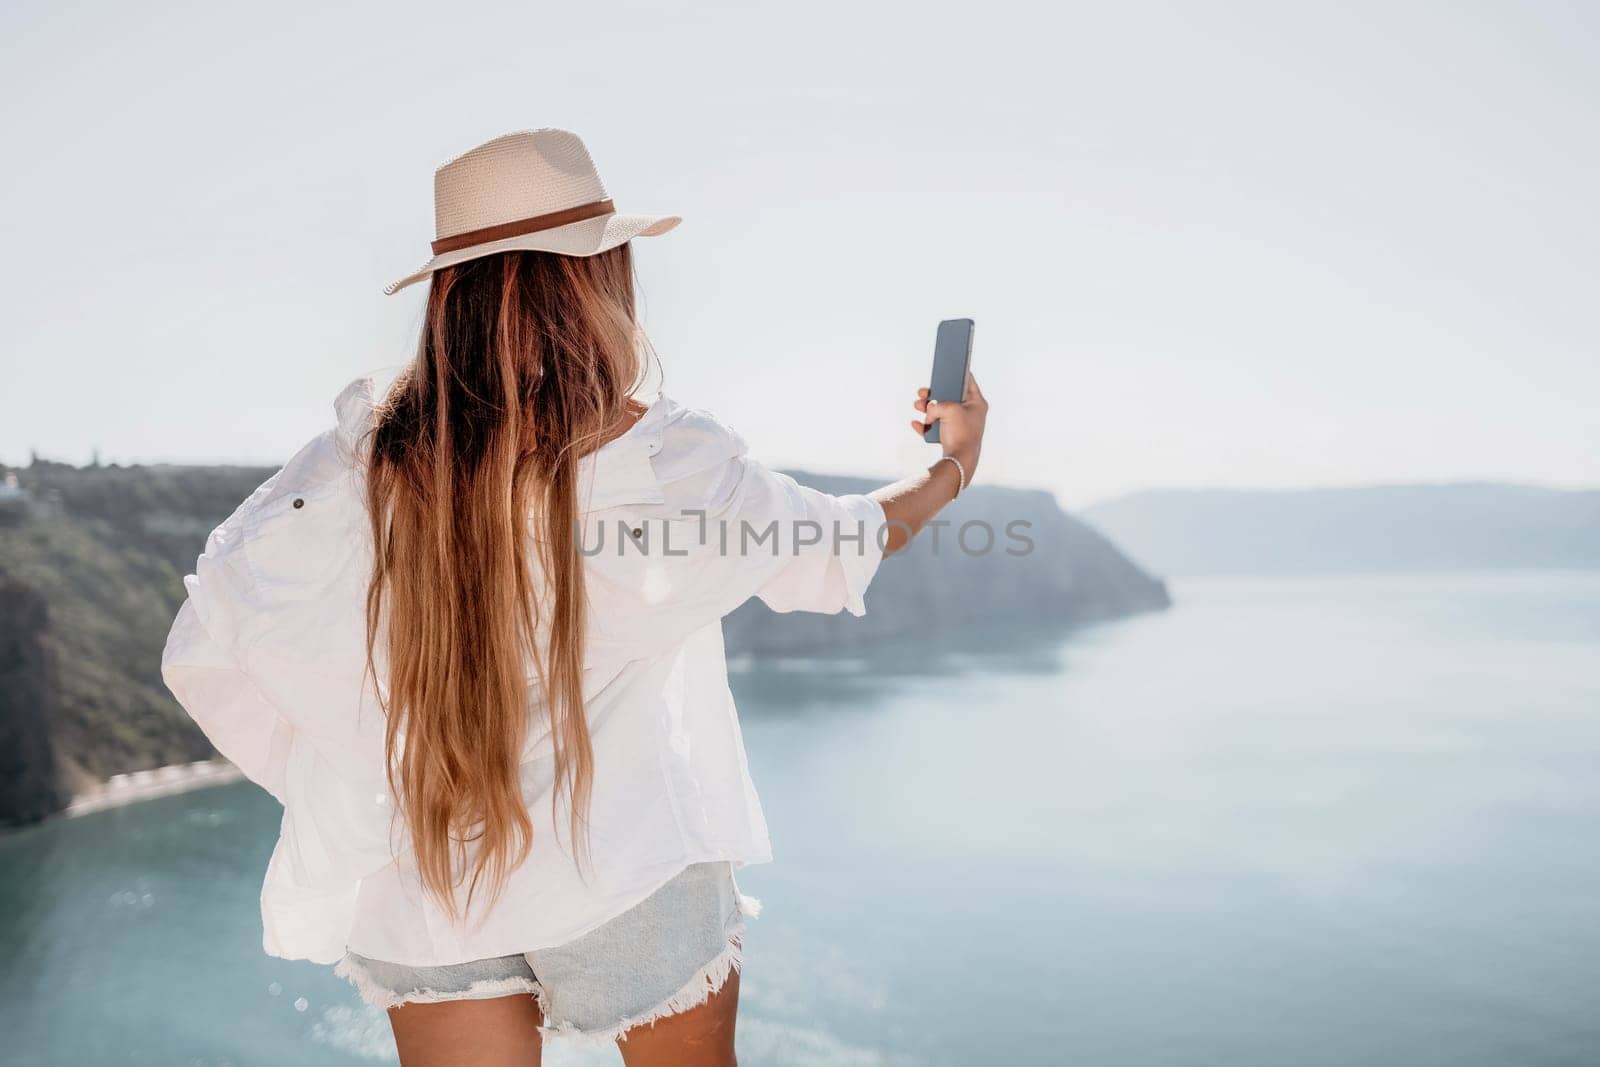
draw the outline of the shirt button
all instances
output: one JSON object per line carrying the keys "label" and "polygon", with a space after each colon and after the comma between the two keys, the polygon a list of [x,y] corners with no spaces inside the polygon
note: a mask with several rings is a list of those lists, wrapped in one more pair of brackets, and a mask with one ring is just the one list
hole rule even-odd
{"label": "shirt button", "polygon": [[303,508],[305,502],[303,498],[294,498],[292,506],[296,509]]}
{"label": "shirt button", "polygon": [[635,527],[630,531],[632,538],[638,539],[643,536],[643,532],[642,528]]}

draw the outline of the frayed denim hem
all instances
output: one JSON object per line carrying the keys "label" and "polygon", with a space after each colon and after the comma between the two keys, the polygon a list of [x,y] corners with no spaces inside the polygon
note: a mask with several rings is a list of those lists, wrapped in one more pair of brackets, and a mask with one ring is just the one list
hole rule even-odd
{"label": "frayed denim hem", "polygon": [[624,1039],[628,1031],[698,1007],[716,994],[741,967],[746,922],[760,914],[761,901],[740,893],[727,861],[691,865],[639,905],[587,935],[557,948],[438,966],[411,966],[374,960],[349,951],[334,972],[352,983],[364,1003],[382,1012],[411,1003],[439,1003],[523,995],[534,997],[543,1015],[543,1035],[597,1045]]}
{"label": "frayed denim hem", "polygon": [[347,955],[335,966],[335,973],[351,982],[364,1002],[375,1009],[384,1011],[410,1003],[439,1003],[458,1000],[487,999],[525,993],[539,999],[541,991],[535,980],[516,976],[475,981],[463,990],[447,991],[417,989],[404,993],[397,992],[386,987],[374,979],[363,964]]}
{"label": "frayed denim hem", "polygon": [[731,975],[741,970],[745,920],[759,916],[762,905],[758,898],[738,894],[739,920],[729,931],[727,944],[723,951],[701,968],[678,990],[654,1008],[621,1020],[613,1026],[596,1030],[583,1030],[568,1022],[548,1023],[539,1030],[546,1039],[561,1039],[579,1047],[602,1046],[626,1040],[628,1032],[642,1026],[652,1026],[661,1019],[699,1007],[720,991]]}

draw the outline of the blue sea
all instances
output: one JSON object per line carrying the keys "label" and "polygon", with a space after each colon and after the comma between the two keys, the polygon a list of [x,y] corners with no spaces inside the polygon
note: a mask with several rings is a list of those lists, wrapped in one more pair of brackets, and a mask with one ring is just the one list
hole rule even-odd
{"label": "blue sea", "polygon": [[[742,1064],[994,1064],[1540,1067],[1600,1063],[1600,573],[1529,573],[1194,580],[1175,583],[1173,610],[1080,630],[990,627],[973,634],[877,647],[850,657],[736,661],[734,667],[754,776],[767,805],[778,861],[742,872],[741,885],[767,905],[749,934],[738,1039]],[[244,783],[61,821],[0,838],[0,1059],[9,1064],[349,1065],[393,1061],[387,1025],[323,967],[263,958],[255,899],[278,819],[272,800]],[[552,1047],[547,1064],[618,1063],[614,1050],[573,1052]]]}

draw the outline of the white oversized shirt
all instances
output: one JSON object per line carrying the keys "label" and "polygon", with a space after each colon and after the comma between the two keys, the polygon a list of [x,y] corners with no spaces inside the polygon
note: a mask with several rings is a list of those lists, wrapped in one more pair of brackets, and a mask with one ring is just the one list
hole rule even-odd
{"label": "white oversized shirt", "polygon": [[765,819],[750,777],[726,669],[720,619],[753,595],[779,611],[864,612],[863,595],[881,560],[882,508],[866,496],[827,496],[750,460],[744,440],[712,416],[659,398],[630,430],[582,460],[580,487],[589,613],[583,690],[596,767],[588,818],[589,866],[573,863],[565,808],[552,813],[553,763],[546,717],[533,685],[521,783],[534,830],[531,852],[491,904],[481,894],[455,922],[424,892],[385,774],[384,713],[366,661],[365,599],[373,562],[362,458],[377,398],[373,381],[362,378],[336,400],[337,425],[308,443],[209,536],[166,645],[162,669],[168,686],[220,752],[284,804],[281,831],[260,898],[267,953],[331,963],[347,951],[408,965],[445,965],[565,944],[634,906],[690,863],[720,859],[746,865],[771,859]]}

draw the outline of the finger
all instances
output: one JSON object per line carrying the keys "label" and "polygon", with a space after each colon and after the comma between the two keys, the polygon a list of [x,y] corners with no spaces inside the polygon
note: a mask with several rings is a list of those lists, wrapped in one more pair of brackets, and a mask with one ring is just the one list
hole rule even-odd
{"label": "finger", "polygon": [[928,426],[920,421],[912,420],[910,423],[911,428],[919,435],[925,434]]}
{"label": "finger", "polygon": [[966,378],[963,401],[983,400],[984,396],[979,387],[975,377],[969,369]]}
{"label": "finger", "polygon": [[929,401],[925,398],[920,398],[914,402],[914,408],[919,411],[926,411],[928,407]]}
{"label": "finger", "polygon": [[918,388],[917,394],[920,398],[927,399],[930,395],[930,389],[927,387]]}

